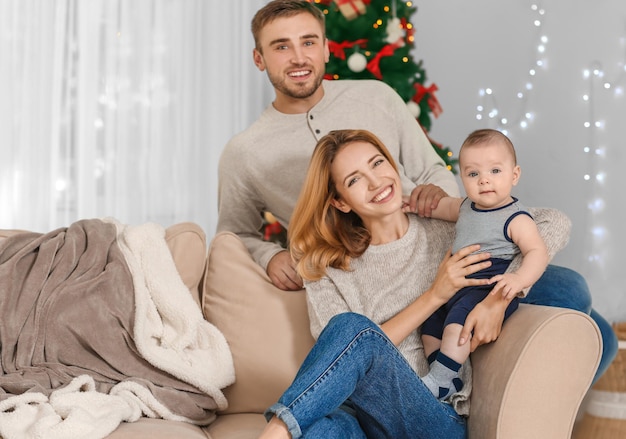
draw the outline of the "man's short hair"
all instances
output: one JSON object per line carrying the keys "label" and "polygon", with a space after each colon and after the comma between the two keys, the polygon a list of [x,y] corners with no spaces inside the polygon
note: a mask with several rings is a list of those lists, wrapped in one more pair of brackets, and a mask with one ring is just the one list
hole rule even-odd
{"label": "man's short hair", "polygon": [[291,17],[303,13],[309,13],[319,22],[324,33],[325,31],[325,14],[312,3],[306,0],[273,0],[257,11],[251,23],[251,29],[257,50],[261,51],[259,39],[261,30],[269,23],[278,18]]}

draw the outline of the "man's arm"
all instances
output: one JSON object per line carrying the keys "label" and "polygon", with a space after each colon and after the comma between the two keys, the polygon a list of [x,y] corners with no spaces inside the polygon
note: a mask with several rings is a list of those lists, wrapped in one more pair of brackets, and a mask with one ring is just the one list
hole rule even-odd
{"label": "man's arm", "polygon": [[416,213],[422,217],[432,217],[432,211],[436,209],[441,199],[449,196],[443,189],[433,184],[417,185],[408,197],[406,203],[408,211]]}
{"label": "man's arm", "polygon": [[[429,217],[452,222],[456,222],[459,218],[460,208],[464,198],[444,196],[440,199],[436,207],[433,208]],[[407,203],[403,208],[403,211],[408,212],[414,212]]]}
{"label": "man's arm", "polygon": [[248,249],[254,260],[265,270],[270,260],[279,252],[285,250],[278,243],[264,241],[261,230],[263,223],[262,213],[264,209],[264,203],[255,191],[253,182],[249,181],[246,169],[246,163],[242,161],[235,145],[231,140],[224,150],[220,158],[218,169],[218,217],[217,232],[228,231],[237,234]]}
{"label": "man's arm", "polygon": [[297,290],[302,288],[302,281],[295,271],[295,266],[288,251],[277,243],[264,241],[261,229],[263,224],[262,215],[265,203],[256,192],[254,182],[248,180],[245,163],[242,163],[241,154],[236,154],[235,143],[227,145],[221,157],[218,169],[218,222],[217,231],[230,231],[238,235],[254,259],[266,272],[275,286],[284,290]]}

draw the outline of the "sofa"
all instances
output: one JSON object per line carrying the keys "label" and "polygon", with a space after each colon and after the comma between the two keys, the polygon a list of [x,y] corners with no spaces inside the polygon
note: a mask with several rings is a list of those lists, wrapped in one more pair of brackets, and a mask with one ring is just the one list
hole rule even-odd
{"label": "sofa", "polygon": [[[166,229],[166,241],[179,273],[207,320],[218,328],[226,338],[233,357],[236,381],[223,390],[229,406],[218,412],[216,418],[210,425],[202,427],[186,423],[145,417],[131,423],[123,423],[107,438],[114,439],[206,438],[215,439],[245,439],[257,437],[266,423],[262,411],[276,400],[290,383],[314,341],[310,333],[304,291],[286,292],[275,288],[263,270],[255,263],[239,238],[230,232],[219,233],[212,240],[208,249],[204,232],[197,224],[181,223]],[[506,323],[498,340],[477,350],[472,355],[474,387],[469,420],[469,439],[570,438],[578,409],[591,383],[601,355],[601,337],[595,324],[587,315],[567,309],[523,305]],[[0,231],[0,239],[17,231]]]}

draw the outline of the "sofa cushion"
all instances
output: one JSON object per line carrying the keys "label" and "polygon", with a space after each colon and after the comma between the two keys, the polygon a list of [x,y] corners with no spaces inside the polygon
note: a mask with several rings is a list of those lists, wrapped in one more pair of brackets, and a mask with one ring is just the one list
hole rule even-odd
{"label": "sofa cushion", "polygon": [[170,439],[174,438],[195,439],[206,439],[207,435],[203,431],[201,427],[184,422],[147,418],[144,417],[135,422],[124,422],[112,433],[105,439]]}
{"label": "sofa cushion", "polygon": [[240,414],[221,415],[211,424],[202,429],[207,434],[210,439],[251,439],[258,438],[267,423],[263,415],[256,413],[238,413]]}
{"label": "sofa cushion", "polygon": [[203,291],[202,307],[206,319],[220,329],[229,343],[235,366],[236,382],[223,390],[230,406],[222,413],[261,413],[278,399],[291,382],[304,358],[314,343],[310,331],[304,290],[294,292],[282,291],[273,285],[263,269],[253,260],[243,242],[234,233],[222,232],[215,236],[209,248]]}

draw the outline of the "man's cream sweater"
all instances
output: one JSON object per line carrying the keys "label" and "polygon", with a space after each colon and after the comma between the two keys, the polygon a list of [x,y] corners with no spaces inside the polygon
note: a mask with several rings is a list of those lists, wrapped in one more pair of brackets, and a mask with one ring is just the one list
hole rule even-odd
{"label": "man's cream sweater", "polygon": [[230,140],[223,151],[219,165],[219,210],[218,231],[229,230],[240,236],[257,262],[265,268],[272,257],[282,249],[276,244],[262,241],[260,229],[262,225],[261,211],[270,211],[284,227],[288,227],[308,166],[311,154],[318,140],[330,131],[338,129],[367,129],[379,137],[388,148],[398,163],[404,192],[408,194],[417,184],[430,183],[439,186],[450,195],[459,196],[459,191],[455,178],[436,153],[423,131],[397,93],[383,82],[374,80],[323,81],[324,95],[320,102],[305,114],[282,114],[270,104],[254,124]]}

